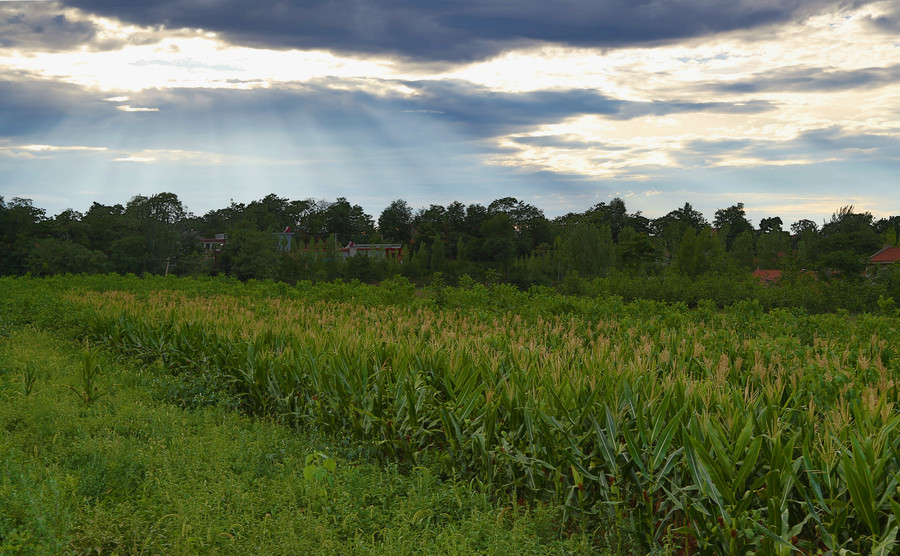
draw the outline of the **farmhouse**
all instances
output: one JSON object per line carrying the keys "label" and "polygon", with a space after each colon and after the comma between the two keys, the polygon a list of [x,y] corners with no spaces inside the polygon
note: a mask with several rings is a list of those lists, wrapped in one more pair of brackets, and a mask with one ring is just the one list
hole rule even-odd
{"label": "farmhouse", "polygon": [[221,252],[227,241],[226,235],[224,234],[216,234],[214,238],[200,238],[199,241],[206,251],[216,253]]}
{"label": "farmhouse", "polygon": [[870,257],[867,264],[866,273],[867,275],[877,271],[877,269],[886,267],[893,264],[900,262],[900,247],[891,247],[889,246],[882,249]]}
{"label": "farmhouse", "polygon": [[366,255],[372,257],[377,256],[381,256],[388,259],[395,259],[402,263],[402,244],[356,244],[351,241],[348,245],[340,250],[341,254],[345,258],[353,257],[359,255]]}

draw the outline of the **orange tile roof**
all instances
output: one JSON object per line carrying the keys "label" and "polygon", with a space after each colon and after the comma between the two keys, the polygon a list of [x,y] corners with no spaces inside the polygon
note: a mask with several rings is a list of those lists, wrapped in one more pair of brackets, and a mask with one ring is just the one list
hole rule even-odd
{"label": "orange tile roof", "polygon": [[782,271],[775,269],[771,270],[763,269],[758,269],[753,272],[753,276],[759,279],[761,283],[769,283],[779,281],[782,275]]}
{"label": "orange tile roof", "polygon": [[885,247],[885,248],[876,253],[869,258],[869,263],[891,263],[900,261],[900,247]]}

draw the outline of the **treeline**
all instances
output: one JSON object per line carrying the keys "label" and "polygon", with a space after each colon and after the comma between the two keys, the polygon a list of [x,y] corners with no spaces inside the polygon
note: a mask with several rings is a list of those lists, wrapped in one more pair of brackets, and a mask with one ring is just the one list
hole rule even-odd
{"label": "treeline", "polygon": [[[821,225],[809,220],[796,221],[785,231],[785,223],[778,216],[762,219],[756,228],[746,217],[743,202],[717,210],[711,223],[688,203],[655,220],[628,210],[622,198],[595,205],[583,212],[548,219],[541,209],[508,196],[486,205],[454,203],[415,209],[403,200],[394,201],[375,218],[343,197],[333,202],[312,199],[291,200],[271,194],[247,204],[235,203],[199,216],[190,213],[173,192],[132,198],[125,206],[94,203],[84,214],[70,209],[50,218],[27,198],[0,199],[0,275],[83,273],[226,275],[243,279],[272,279],[290,283],[339,279],[377,282],[398,274],[420,283],[456,284],[461,277],[486,282],[505,282],[519,287],[556,286],[569,293],[613,293],[629,299],[638,297],[694,303],[700,299],[715,299],[719,288],[722,305],[751,295],[756,282],[749,273],[756,268],[783,270],[783,289],[803,283],[811,302],[835,278],[866,294],[854,302],[837,300],[824,310],[845,306],[866,309],[876,300],[900,295],[900,273],[895,268],[864,277],[868,257],[886,245],[898,245],[900,215],[876,220],[870,213],[843,206]],[[338,250],[349,243],[402,244],[401,257],[343,257]],[[200,240],[225,233],[228,241],[220,251],[206,249]],[[289,227],[292,234],[289,249],[283,231]]]}

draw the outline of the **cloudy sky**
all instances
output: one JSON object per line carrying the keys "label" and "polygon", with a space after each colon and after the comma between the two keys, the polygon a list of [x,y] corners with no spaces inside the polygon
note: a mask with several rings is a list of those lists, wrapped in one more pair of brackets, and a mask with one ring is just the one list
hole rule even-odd
{"label": "cloudy sky", "polygon": [[803,217],[820,222],[847,203],[880,217],[900,213],[900,2],[809,0],[313,0],[303,2],[227,0],[86,0],[69,2],[0,2],[0,196],[29,198],[52,215],[70,207],[84,212],[93,201],[125,204],[133,195],[172,191],[196,214],[274,193],[292,199],[346,197],[376,217],[392,200],[403,198],[414,207],[453,202],[484,203],[509,195],[536,205],[551,217],[622,197],[629,209],[655,218],[688,202],[711,218],[715,210],[743,201],[752,222],[778,214],[787,225]]}

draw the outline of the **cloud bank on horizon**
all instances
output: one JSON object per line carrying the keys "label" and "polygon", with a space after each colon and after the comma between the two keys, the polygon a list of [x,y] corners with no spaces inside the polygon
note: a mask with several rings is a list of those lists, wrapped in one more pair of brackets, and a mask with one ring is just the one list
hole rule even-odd
{"label": "cloud bank on horizon", "polygon": [[323,0],[300,3],[205,0],[142,2],[85,0],[66,2],[2,2],[0,10],[0,196],[30,198],[53,214],[67,208],[85,210],[92,202],[123,203],[134,195],[173,190],[195,214],[273,193],[294,199],[346,197],[376,216],[394,199],[402,198],[415,206],[456,201],[485,203],[512,195],[555,216],[622,196],[631,209],[656,217],[689,202],[710,217],[716,209],[743,201],[752,220],[778,215],[788,224],[803,217],[819,221],[847,203],[880,216],[900,213],[897,178],[900,165],[900,7],[895,1],[755,0],[530,1],[476,0],[393,2],[366,0]]}

